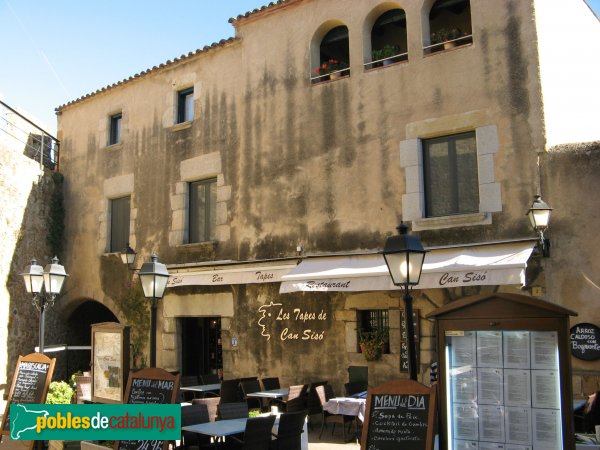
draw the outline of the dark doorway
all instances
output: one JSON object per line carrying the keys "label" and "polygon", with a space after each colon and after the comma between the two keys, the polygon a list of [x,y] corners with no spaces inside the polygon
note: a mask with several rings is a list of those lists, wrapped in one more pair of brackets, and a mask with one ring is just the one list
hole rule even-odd
{"label": "dark doorway", "polygon": [[192,318],[180,318],[181,329],[182,355],[182,375],[186,376],[207,374],[212,373],[221,376],[222,370],[221,322],[220,317],[192,317]]}

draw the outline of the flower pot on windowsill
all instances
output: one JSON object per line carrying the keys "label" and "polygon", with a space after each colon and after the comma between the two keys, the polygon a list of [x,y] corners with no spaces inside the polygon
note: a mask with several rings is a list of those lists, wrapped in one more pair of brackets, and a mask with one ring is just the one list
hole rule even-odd
{"label": "flower pot on windowsill", "polygon": [[453,41],[443,42],[443,47],[446,51],[446,49],[450,49],[456,47],[456,42]]}
{"label": "flower pot on windowsill", "polygon": [[383,345],[374,345],[374,343],[361,343],[360,346],[361,352],[364,356],[367,361],[375,361],[380,359],[383,349]]}

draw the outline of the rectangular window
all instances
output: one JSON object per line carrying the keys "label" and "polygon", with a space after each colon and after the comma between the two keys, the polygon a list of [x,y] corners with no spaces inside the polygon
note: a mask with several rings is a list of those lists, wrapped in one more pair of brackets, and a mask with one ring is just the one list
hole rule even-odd
{"label": "rectangular window", "polygon": [[215,239],[216,233],[216,179],[205,180],[189,183],[189,243],[193,243],[211,241]]}
{"label": "rectangular window", "polygon": [[477,161],[477,150],[475,132],[461,134],[425,140],[423,142],[425,195],[426,217],[436,217],[479,212],[479,191]]}
{"label": "rectangular window", "polygon": [[177,123],[181,123],[185,122],[192,121],[194,117],[194,88],[188,88],[178,92],[178,110]]}
{"label": "rectangular window", "polygon": [[121,252],[126,246],[129,241],[130,223],[130,196],[110,200],[110,245],[109,252]]}
{"label": "rectangular window", "polygon": [[111,115],[110,120],[109,145],[117,144],[121,142],[121,131],[122,117],[122,113]]}
{"label": "rectangular window", "polygon": [[382,351],[385,353],[389,353],[389,314],[388,310],[359,310],[357,320],[358,318],[357,328],[359,345],[367,341],[377,341],[382,343]]}

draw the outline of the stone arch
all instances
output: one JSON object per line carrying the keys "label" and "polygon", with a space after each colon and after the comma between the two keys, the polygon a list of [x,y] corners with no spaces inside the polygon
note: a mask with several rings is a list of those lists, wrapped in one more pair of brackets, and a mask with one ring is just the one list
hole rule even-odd
{"label": "stone arch", "polygon": [[339,20],[332,20],[325,21],[321,26],[318,27],[313,36],[310,43],[310,73],[311,77],[315,76],[314,69],[320,66],[323,58],[323,53],[322,44],[324,40],[332,31],[345,28],[345,53],[343,57],[339,55],[333,55],[349,65],[350,65],[349,42],[349,30],[346,24]]}
{"label": "stone arch", "polygon": [[[372,9],[367,15],[363,23],[362,32],[363,54],[363,63],[368,63],[372,61],[372,50],[374,50],[372,35],[373,28],[377,21],[385,14],[396,9],[405,12],[400,3],[396,2],[383,2]],[[407,52],[407,43],[406,24],[405,26],[403,40],[403,52]]]}

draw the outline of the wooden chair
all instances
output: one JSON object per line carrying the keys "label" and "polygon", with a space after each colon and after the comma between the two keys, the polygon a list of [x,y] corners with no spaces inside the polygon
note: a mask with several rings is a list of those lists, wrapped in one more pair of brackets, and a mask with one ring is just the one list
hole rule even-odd
{"label": "wooden chair", "polygon": [[220,401],[220,397],[208,397],[202,398],[193,399],[192,402],[193,405],[199,404],[202,405],[206,405],[208,413],[209,421],[213,422],[217,419],[218,407]]}
{"label": "wooden chair", "polygon": [[[332,414],[322,409],[322,424],[319,439],[321,438],[323,431],[327,423],[332,423],[332,434],[334,433],[336,424],[341,424],[342,426],[343,437],[344,443],[346,440],[346,424],[351,424],[355,420],[355,416],[347,416],[339,414]],[[316,389],[322,408],[328,400],[335,397],[333,389],[331,385],[327,384],[328,385],[318,386]]]}
{"label": "wooden chair", "polygon": [[271,449],[278,450],[301,450],[301,435],[302,435],[307,415],[307,410],[303,411],[285,413],[280,416],[277,434],[272,434],[275,438],[271,443]]}
{"label": "wooden chair", "polygon": [[258,379],[252,379],[250,380],[242,380],[240,384],[244,398],[247,404],[249,409],[262,409],[263,405],[261,399],[259,398],[248,397],[248,394],[259,392],[261,389]]}
{"label": "wooden chair", "polygon": [[222,403],[218,405],[218,415],[219,419],[224,420],[242,418],[248,418],[249,412],[247,403],[243,402],[233,402],[231,403]]}
{"label": "wooden chair", "polygon": [[268,450],[271,442],[272,436],[271,432],[275,421],[275,416],[271,415],[270,416],[250,418],[246,423],[245,431],[242,437],[231,436],[227,438],[228,443],[227,447],[242,450]]}

